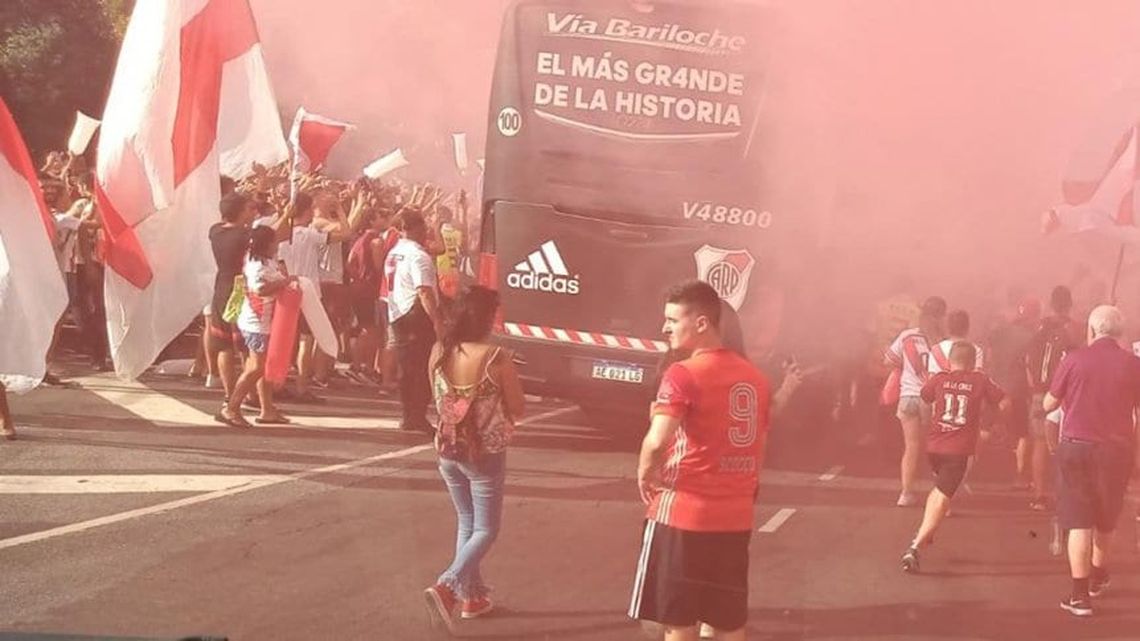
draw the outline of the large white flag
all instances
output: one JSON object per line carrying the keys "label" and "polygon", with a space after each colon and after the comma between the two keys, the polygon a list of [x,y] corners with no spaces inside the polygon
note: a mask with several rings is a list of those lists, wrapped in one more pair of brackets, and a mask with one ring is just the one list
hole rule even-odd
{"label": "large white flag", "polygon": [[6,105],[0,96],[0,379],[8,389],[18,393],[30,390],[40,383],[46,371],[46,355],[52,341],[55,326],[68,305],[68,294],[53,250],[54,224],[40,189],[35,168],[22,138]]}
{"label": "large white flag", "polygon": [[216,269],[207,236],[209,227],[219,220],[220,173],[239,179],[250,172],[254,162],[271,166],[287,159],[288,152],[248,0],[171,0],[137,3],[124,40],[105,112],[98,150],[96,193],[107,237],[106,303],[110,345],[118,375],[134,379],[153,363],[160,351],[189,324],[211,298]]}
{"label": "large white flag", "polygon": [[1140,244],[1140,229],[1137,225],[1137,201],[1140,196],[1140,148],[1138,141],[1140,130],[1140,87],[1125,87],[1117,92],[1100,111],[1078,147],[1072,153],[1062,179],[1063,203],[1046,212],[1042,222],[1045,233],[1062,232],[1091,232],[1115,238],[1129,244]]}

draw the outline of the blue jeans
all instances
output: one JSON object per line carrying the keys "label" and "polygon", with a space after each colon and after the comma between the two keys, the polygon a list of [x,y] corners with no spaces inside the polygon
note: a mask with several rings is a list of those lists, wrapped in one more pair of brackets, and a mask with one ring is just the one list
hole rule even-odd
{"label": "blue jeans", "polygon": [[438,463],[441,474],[446,483],[458,517],[457,538],[455,558],[449,568],[439,577],[438,582],[451,588],[459,598],[469,600],[486,596],[489,591],[480,574],[480,563],[489,551],[499,532],[503,508],[506,454],[482,454],[475,462],[462,462],[441,458]]}

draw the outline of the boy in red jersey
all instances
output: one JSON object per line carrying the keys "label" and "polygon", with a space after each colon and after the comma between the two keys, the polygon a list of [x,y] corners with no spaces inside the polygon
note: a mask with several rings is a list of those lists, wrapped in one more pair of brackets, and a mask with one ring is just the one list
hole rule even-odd
{"label": "boy in red jersey", "polygon": [[749,548],[758,478],[768,426],[770,396],[768,380],[750,362],[723,346],[718,329],[721,309],[719,296],[709,284],[694,280],[675,287],[666,298],[664,331],[672,350],[691,353],[690,357],[667,368],[653,407],[651,425],[642,445],[638,473],[639,491],[648,509],[629,617],[665,625],[667,641],[695,641],[698,637],[698,620],[712,626],[718,639],[744,641],[747,618]]}
{"label": "boy in red jersey", "polygon": [[927,444],[928,457],[935,476],[935,487],[928,496],[922,521],[916,536],[902,557],[903,570],[916,573],[919,568],[918,549],[929,542],[947,514],[951,500],[965,476],[970,458],[975,452],[979,438],[983,404],[987,402],[998,405],[1003,412],[1008,411],[1011,404],[1001,389],[988,377],[975,369],[977,349],[971,342],[959,341],[950,348],[950,370],[938,373],[924,384],[921,393],[922,401],[934,404],[933,418]]}

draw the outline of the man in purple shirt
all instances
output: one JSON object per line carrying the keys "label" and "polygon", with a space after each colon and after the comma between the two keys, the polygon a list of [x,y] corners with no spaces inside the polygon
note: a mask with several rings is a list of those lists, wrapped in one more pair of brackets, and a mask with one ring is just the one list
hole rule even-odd
{"label": "man in purple shirt", "polygon": [[1123,314],[1115,307],[1103,305],[1091,311],[1088,324],[1088,345],[1068,354],[1057,369],[1043,403],[1046,413],[1062,406],[1064,414],[1057,454],[1059,473],[1057,513],[1060,526],[1069,532],[1068,551],[1073,587],[1072,596],[1060,605],[1075,616],[1091,616],[1093,612],[1091,598],[1102,595],[1109,584],[1108,553],[1111,537],[1121,513],[1128,484],[1134,465],[1140,462],[1133,412],[1140,403],[1140,359],[1121,347],[1119,342],[1124,326]]}

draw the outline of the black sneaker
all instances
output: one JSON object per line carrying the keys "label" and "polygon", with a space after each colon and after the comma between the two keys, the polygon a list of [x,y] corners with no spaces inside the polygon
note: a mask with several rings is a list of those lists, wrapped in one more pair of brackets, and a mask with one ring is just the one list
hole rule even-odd
{"label": "black sneaker", "polygon": [[918,553],[915,548],[908,548],[902,557],[902,567],[905,572],[910,573],[917,573],[919,570],[919,562]]}
{"label": "black sneaker", "polygon": [[1106,576],[1102,579],[1091,579],[1088,592],[1090,597],[1100,597],[1106,592],[1108,587],[1110,587],[1111,582],[1109,577]]}
{"label": "black sneaker", "polygon": [[1093,615],[1093,608],[1090,600],[1086,599],[1075,599],[1071,597],[1060,603],[1060,607],[1075,616],[1082,617],[1089,617]]}

